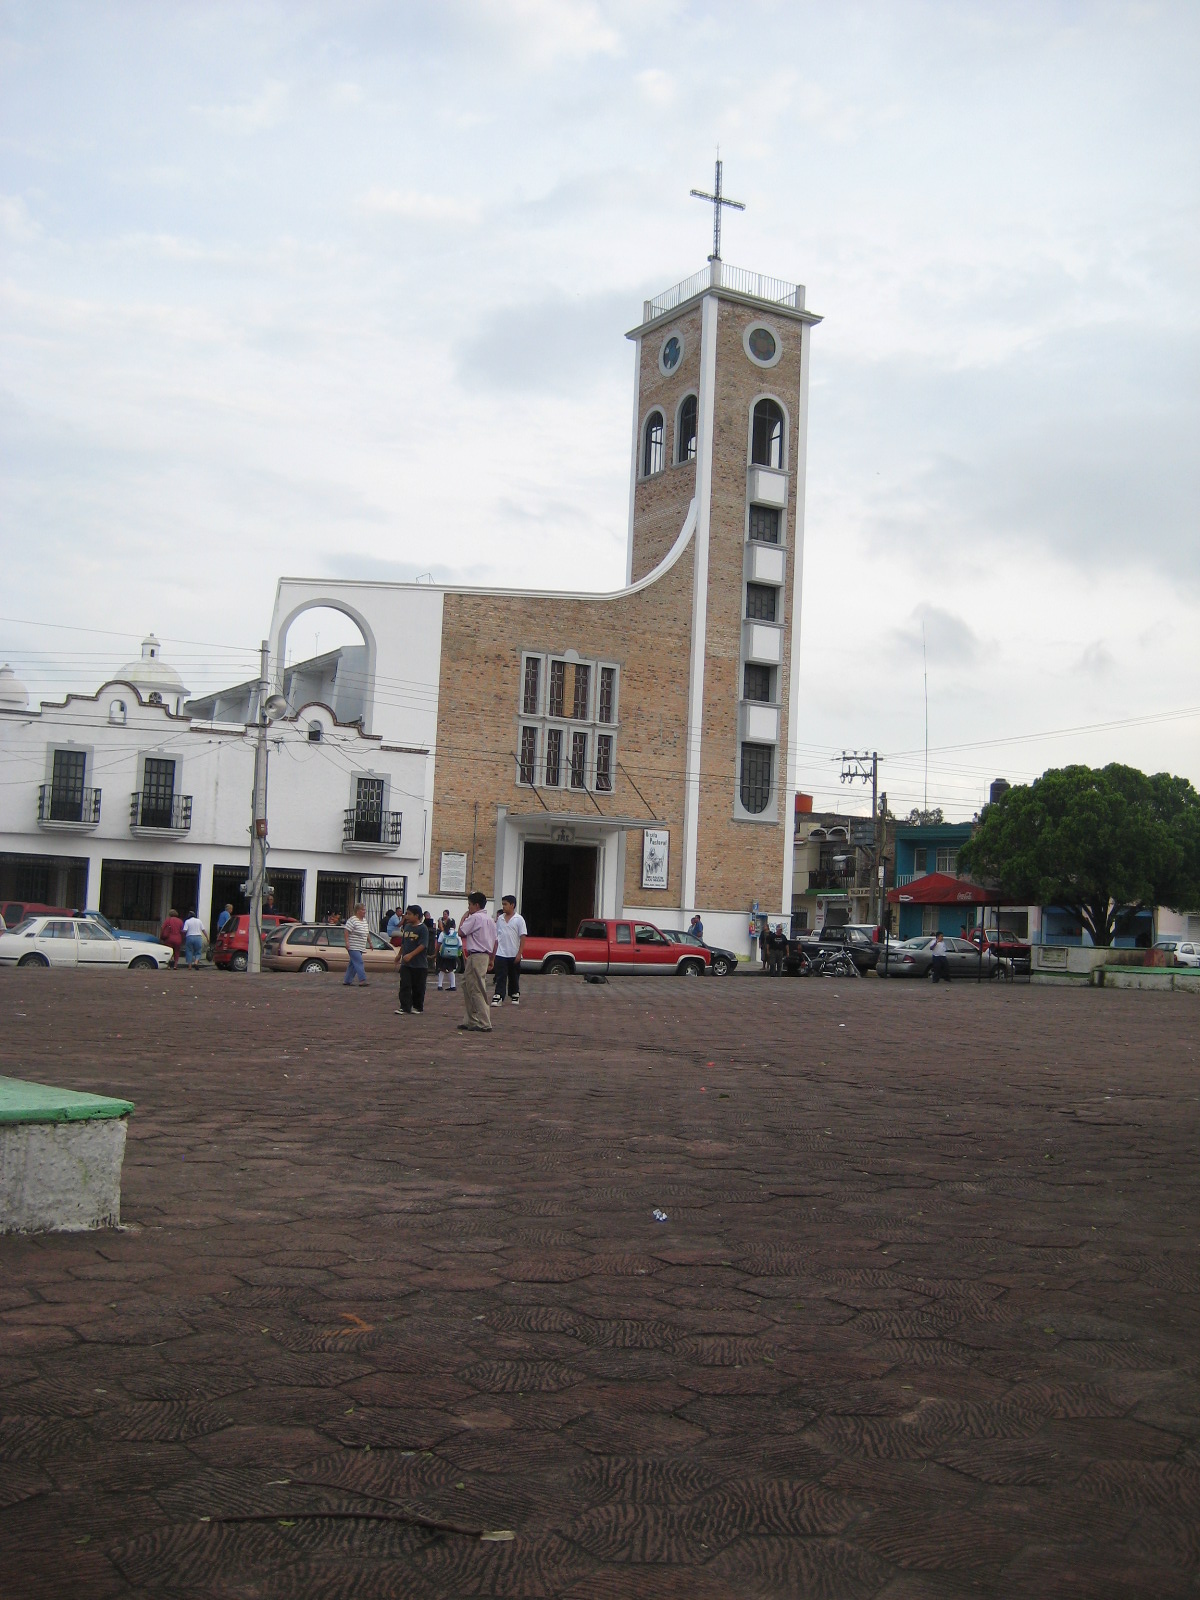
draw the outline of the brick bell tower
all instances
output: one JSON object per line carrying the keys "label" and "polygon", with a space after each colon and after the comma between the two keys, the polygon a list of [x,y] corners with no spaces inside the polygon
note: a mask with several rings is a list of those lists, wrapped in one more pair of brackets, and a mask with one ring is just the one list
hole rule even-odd
{"label": "brick bell tower", "polygon": [[749,910],[754,901],[771,919],[790,916],[799,675],[810,334],[820,317],[805,309],[805,287],[729,266],[719,253],[720,167],[715,207],[714,253],[705,269],[645,304],[643,320],[628,336],[637,347],[627,570],[631,584],[651,571],[673,546],[695,500],[695,553],[688,674],[688,702],[683,833],[682,906]]}

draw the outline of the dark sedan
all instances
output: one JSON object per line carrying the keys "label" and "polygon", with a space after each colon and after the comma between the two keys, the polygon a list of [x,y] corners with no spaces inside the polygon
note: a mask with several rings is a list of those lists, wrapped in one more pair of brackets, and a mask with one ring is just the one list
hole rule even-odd
{"label": "dark sedan", "polygon": [[711,973],[716,976],[730,975],[736,968],[738,963],[737,957],[733,952],[711,946],[705,941],[690,933],[664,929],[661,930],[670,941],[677,944],[688,945],[709,950],[711,954]]}
{"label": "dark sedan", "polygon": [[[933,935],[923,935],[901,942],[893,942],[881,947],[876,970],[878,977],[896,978],[905,977],[925,978],[931,974]],[[952,978],[993,978],[1000,967],[1000,959],[990,950],[982,952],[968,940],[946,937],[945,942],[949,973]]]}

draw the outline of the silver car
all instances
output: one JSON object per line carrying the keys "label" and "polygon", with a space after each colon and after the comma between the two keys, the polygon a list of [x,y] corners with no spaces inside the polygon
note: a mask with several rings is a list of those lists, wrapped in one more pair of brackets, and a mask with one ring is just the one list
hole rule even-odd
{"label": "silver car", "polygon": [[[931,974],[934,936],[923,935],[898,943],[892,942],[881,948],[876,969],[877,976],[892,978],[908,977],[925,978]],[[954,937],[945,937],[945,944],[950,978],[993,978],[999,969],[1001,960],[990,950],[982,952],[970,941]]]}

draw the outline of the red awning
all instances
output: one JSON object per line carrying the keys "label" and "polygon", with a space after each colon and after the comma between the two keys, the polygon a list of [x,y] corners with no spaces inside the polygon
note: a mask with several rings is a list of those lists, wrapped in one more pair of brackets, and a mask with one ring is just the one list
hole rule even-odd
{"label": "red awning", "polygon": [[887,894],[889,904],[948,905],[995,905],[1006,903],[1000,891],[991,889],[943,873],[931,873],[913,879],[907,884],[890,889]]}

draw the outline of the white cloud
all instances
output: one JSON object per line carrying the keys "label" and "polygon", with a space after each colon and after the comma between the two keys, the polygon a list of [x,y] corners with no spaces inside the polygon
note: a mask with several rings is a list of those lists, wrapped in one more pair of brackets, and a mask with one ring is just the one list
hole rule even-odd
{"label": "white cloud", "polygon": [[223,131],[238,134],[250,134],[277,126],[284,118],[288,111],[290,95],[287,85],[278,79],[268,79],[256,95],[246,100],[192,106],[192,111],[203,117],[213,126]]}
{"label": "white cloud", "polygon": [[14,244],[25,245],[38,241],[43,235],[43,228],[31,215],[24,199],[19,196],[0,195],[0,232]]}
{"label": "white cloud", "polygon": [[391,188],[375,185],[361,195],[357,203],[360,210],[372,215],[395,217],[414,222],[448,223],[472,223],[478,219],[478,208],[472,202],[447,194],[443,195]]}

